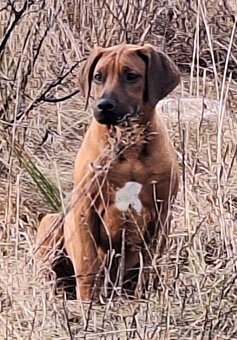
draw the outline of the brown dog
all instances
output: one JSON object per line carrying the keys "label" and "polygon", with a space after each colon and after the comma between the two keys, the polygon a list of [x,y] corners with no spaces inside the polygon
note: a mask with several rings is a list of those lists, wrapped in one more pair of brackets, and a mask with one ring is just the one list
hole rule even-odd
{"label": "brown dog", "polygon": [[[77,298],[84,301],[92,298],[92,291],[97,294],[101,286],[101,280],[105,279],[113,285],[122,283],[133,295],[134,288],[141,273],[141,267],[150,265],[153,253],[162,253],[169,228],[170,216],[169,207],[176,195],[178,188],[178,167],[175,153],[169,139],[167,131],[161,118],[155,111],[156,103],[176,88],[180,78],[178,70],[170,59],[151,45],[137,46],[124,44],[110,48],[96,48],[82,67],[79,77],[79,84],[82,95],[86,98],[86,104],[90,99],[94,102],[93,118],[77,156],[75,164],[72,206],[65,218],[63,229],[64,247],[72,262],[76,277],[77,291]],[[37,254],[41,257],[47,253],[55,238],[59,239],[59,232],[50,233],[52,221],[57,215],[46,215],[38,227],[37,243],[40,247]]]}

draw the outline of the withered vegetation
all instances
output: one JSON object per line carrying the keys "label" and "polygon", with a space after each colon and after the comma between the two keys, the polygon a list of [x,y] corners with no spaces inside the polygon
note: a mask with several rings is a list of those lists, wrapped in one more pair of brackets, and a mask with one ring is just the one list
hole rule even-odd
{"label": "withered vegetation", "polygon": [[[237,339],[236,238],[237,214],[237,88],[236,84],[237,74],[237,1],[227,0],[216,1],[194,0],[189,1],[147,0],[72,0],[68,1],[38,0],[2,0],[0,6],[0,228],[0,338],[9,339],[77,339],[81,338],[92,339]],[[79,65],[95,44],[110,46],[121,42],[138,43],[148,41],[165,51],[178,65],[182,73],[182,83],[168,98],[159,103],[158,109],[165,119],[180,162],[181,185],[177,201],[173,209],[173,222],[167,250],[159,263],[162,275],[162,284],[159,292],[148,291],[144,299],[131,301],[123,297],[114,301],[109,300],[106,305],[83,307],[54,294],[54,277],[50,280],[45,278],[46,267],[39,267],[34,258],[35,231],[40,215],[64,207],[72,188],[72,172],[75,156],[91,117],[90,111],[86,112],[77,87],[77,74]]]}

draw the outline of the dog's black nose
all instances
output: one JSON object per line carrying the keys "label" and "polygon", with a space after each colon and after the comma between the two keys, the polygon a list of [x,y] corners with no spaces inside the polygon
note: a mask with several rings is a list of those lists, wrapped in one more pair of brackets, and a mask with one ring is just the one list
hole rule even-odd
{"label": "dog's black nose", "polygon": [[99,111],[109,112],[113,112],[115,108],[115,101],[112,99],[107,99],[103,98],[99,100],[97,104],[97,107]]}

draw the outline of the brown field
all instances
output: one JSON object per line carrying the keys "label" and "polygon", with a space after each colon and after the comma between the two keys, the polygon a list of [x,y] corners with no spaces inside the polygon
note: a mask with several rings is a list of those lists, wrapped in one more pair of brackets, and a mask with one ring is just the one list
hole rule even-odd
{"label": "brown field", "polygon": [[[237,114],[237,32],[236,28],[237,10],[235,1],[220,1],[221,11],[213,1],[208,2],[209,8],[205,8],[205,1],[174,1],[172,7],[168,6],[169,1],[105,1],[91,0],[53,1],[2,1],[0,5],[0,282],[0,339],[211,339],[237,339]],[[85,112],[82,100],[77,90],[77,72],[80,62],[91,46],[97,43],[111,45],[123,41],[149,41],[161,45],[178,65],[182,73],[182,83],[166,100],[158,104],[158,109],[165,119],[180,162],[181,187],[173,211],[174,216],[168,247],[159,264],[162,274],[162,284],[159,292],[148,291],[145,299],[132,301],[122,297],[102,305],[83,306],[75,301],[66,301],[62,295],[55,296],[53,288],[54,280],[45,280],[46,264],[43,268],[34,260],[34,248],[37,222],[40,215],[66,205],[72,188],[72,173],[75,156],[91,117],[90,111]],[[56,199],[49,200],[53,192]]]}

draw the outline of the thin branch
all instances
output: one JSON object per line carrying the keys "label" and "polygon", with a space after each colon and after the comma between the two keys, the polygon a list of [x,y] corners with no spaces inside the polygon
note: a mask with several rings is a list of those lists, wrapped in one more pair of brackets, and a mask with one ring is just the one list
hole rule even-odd
{"label": "thin branch", "polygon": [[7,29],[3,38],[1,42],[0,43],[0,58],[9,38],[15,27],[19,21],[22,17],[25,12],[30,6],[34,4],[34,1],[30,0],[26,0],[24,3],[23,8],[22,6],[21,10],[17,11],[14,9],[13,14],[14,12],[14,19],[10,25]]}
{"label": "thin branch", "polygon": [[[27,115],[31,110],[37,106],[42,102],[45,102],[45,99],[47,102],[47,95],[50,91],[51,90],[61,84],[66,77],[82,62],[87,58],[84,58],[79,61],[78,61],[72,65],[68,71],[61,75],[59,75],[57,79],[51,82],[41,94],[33,100],[33,102],[29,105],[27,109],[19,113],[16,118],[16,121],[18,121]],[[74,94],[76,93],[68,95],[70,99],[71,96],[72,98],[72,95],[76,95]],[[63,72],[64,68],[63,66],[61,73]],[[10,123],[13,123],[13,120],[11,120]],[[61,101],[63,100],[58,100]]]}
{"label": "thin branch", "polygon": [[45,97],[44,100],[46,102],[52,103],[56,103],[60,102],[65,101],[71,98],[75,95],[79,93],[79,90],[75,90],[75,91],[71,93],[66,96],[60,98],[50,97]]}

